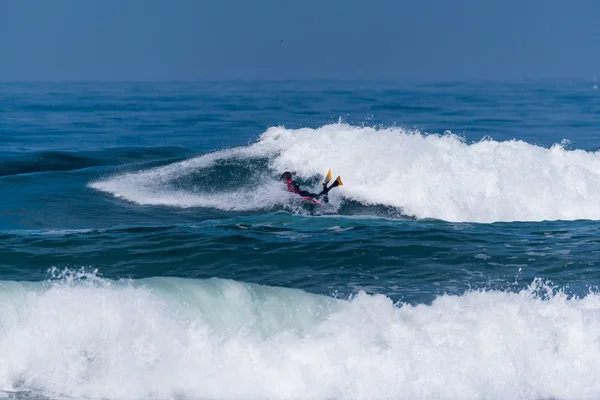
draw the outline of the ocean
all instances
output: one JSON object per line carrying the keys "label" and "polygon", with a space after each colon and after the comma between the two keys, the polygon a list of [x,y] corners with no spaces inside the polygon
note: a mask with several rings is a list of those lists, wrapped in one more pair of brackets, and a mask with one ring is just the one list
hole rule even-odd
{"label": "ocean", "polygon": [[[600,399],[600,93],[592,80],[421,83],[366,81],[98,83],[0,83],[0,399]],[[307,206],[278,179],[289,170],[305,190],[318,191],[328,170],[343,180],[323,207]]]}

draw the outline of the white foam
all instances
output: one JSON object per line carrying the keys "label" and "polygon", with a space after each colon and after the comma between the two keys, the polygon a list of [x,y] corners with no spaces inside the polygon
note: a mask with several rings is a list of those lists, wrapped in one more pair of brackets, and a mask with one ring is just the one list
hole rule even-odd
{"label": "white foam", "polygon": [[565,219],[600,219],[600,154],[578,150],[567,151],[559,145],[547,149],[520,141],[497,142],[490,139],[469,145],[455,135],[425,135],[396,128],[382,129],[335,124],[316,129],[287,130],[282,128],[271,128],[261,138],[262,143],[286,143],[272,165],[278,170],[291,169],[306,177],[321,173],[329,168],[343,176],[345,185],[339,190],[345,197],[369,204],[381,204],[403,208],[406,213],[422,218],[436,218],[452,221],[486,222],[523,220],[530,221]]}
{"label": "white foam", "polygon": [[186,208],[191,207],[208,207],[220,209],[241,211],[266,208],[289,201],[290,196],[273,180],[266,177],[263,181],[257,182],[255,186],[230,192],[220,192],[213,188],[202,188],[198,191],[192,191],[188,188],[184,189],[174,189],[168,184],[173,180],[189,174],[197,170],[211,166],[219,160],[235,158],[241,159],[266,155],[262,153],[257,153],[253,147],[248,147],[219,151],[188,160],[139,172],[127,173],[96,181],[89,184],[92,188],[110,193],[117,197],[145,205],[160,205]]}
{"label": "white foam", "polygon": [[46,396],[115,399],[171,398],[231,398],[240,399],[271,398],[326,399],[330,398],[459,399],[590,399],[600,397],[597,372],[600,368],[600,295],[592,293],[581,299],[569,299],[562,293],[540,292],[540,286],[518,293],[470,292],[462,296],[442,296],[429,305],[397,307],[387,297],[361,294],[350,301],[337,300],[288,289],[266,287],[222,280],[199,281],[174,278],[153,278],[128,284],[105,281],[93,276],[84,281],[66,281],[50,286],[2,282],[0,288],[0,386],[4,390],[31,390]]}
{"label": "white foam", "polygon": [[302,178],[321,176],[330,168],[343,177],[344,185],[335,191],[334,199],[340,196],[366,204],[378,204],[400,208],[406,213],[421,218],[436,218],[451,221],[470,221],[474,222],[600,219],[600,157],[598,153],[579,150],[565,150],[562,145],[545,148],[517,140],[501,142],[490,140],[469,144],[454,135],[426,135],[397,128],[380,129],[339,124],[332,124],[316,129],[289,129],[274,127],[266,131],[257,142],[246,147],[213,153],[190,160],[142,172],[127,174],[92,183],[93,187],[142,204],[161,204],[179,206],[207,206],[239,210],[262,208],[289,201],[279,182],[267,177],[258,186],[258,192],[241,190],[230,193],[194,193],[166,189],[165,181],[184,175],[194,168],[201,168],[224,158],[269,157],[272,171],[265,171],[265,175],[276,176],[284,170],[294,171]]}

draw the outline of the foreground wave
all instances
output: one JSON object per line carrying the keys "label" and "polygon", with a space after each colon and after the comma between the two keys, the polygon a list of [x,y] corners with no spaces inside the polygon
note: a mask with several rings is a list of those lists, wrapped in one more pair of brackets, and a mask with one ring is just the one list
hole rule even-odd
{"label": "foreground wave", "polygon": [[122,399],[161,398],[316,398],[478,399],[491,398],[522,399],[545,398],[580,399],[600,397],[596,371],[600,368],[600,294],[592,291],[583,298],[570,297],[537,281],[521,292],[471,291],[459,296],[441,296],[430,304],[394,304],[385,296],[361,293],[349,300],[336,299],[291,289],[270,287],[218,279],[153,278],[129,281],[108,281],[92,273],[67,273],[42,283],[4,281],[0,283],[0,388],[8,393],[17,391],[47,397]]}
{"label": "foreground wave", "polygon": [[91,183],[91,187],[139,204],[160,205],[179,207],[206,207],[238,211],[269,209],[290,204],[292,197],[282,189],[276,178],[283,170],[295,171],[306,184],[318,188],[318,178],[330,168],[343,176],[345,185],[332,193],[331,212],[339,212],[342,205],[351,202],[366,206],[380,206],[396,208],[406,215],[422,218],[433,218],[456,222],[534,221],[551,220],[600,219],[600,154],[580,150],[566,150],[562,144],[547,148],[517,140],[498,142],[491,139],[469,144],[455,135],[428,135],[396,128],[380,129],[339,124],[332,124],[316,129],[287,129],[278,126],[267,130],[258,141],[248,146],[219,151],[165,166],[108,177]]}

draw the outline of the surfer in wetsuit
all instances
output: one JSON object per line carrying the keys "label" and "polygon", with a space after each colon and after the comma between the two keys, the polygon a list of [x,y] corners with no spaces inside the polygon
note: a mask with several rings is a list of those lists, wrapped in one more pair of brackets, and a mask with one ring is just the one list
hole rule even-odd
{"label": "surfer in wetsuit", "polygon": [[323,190],[319,194],[313,193],[300,189],[299,183],[293,180],[291,172],[285,171],[281,176],[281,180],[285,182],[287,186],[287,191],[295,193],[303,197],[307,197],[311,198],[316,199],[323,197],[323,202],[328,202],[328,198],[327,194],[331,188],[327,188],[327,184],[325,181],[323,184]]}

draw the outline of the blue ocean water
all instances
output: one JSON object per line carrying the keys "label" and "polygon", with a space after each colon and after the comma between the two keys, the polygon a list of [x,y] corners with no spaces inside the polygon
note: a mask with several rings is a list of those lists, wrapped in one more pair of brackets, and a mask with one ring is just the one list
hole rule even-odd
{"label": "blue ocean water", "polygon": [[[600,397],[600,272],[598,262],[600,251],[600,93],[592,81],[404,84],[391,82],[311,82],[123,83],[0,83],[0,398],[197,399],[313,398],[476,399],[590,399]],[[316,208],[303,205],[277,178],[288,169],[307,190],[319,191],[321,179],[329,169],[345,183],[331,192],[329,205]]]}

